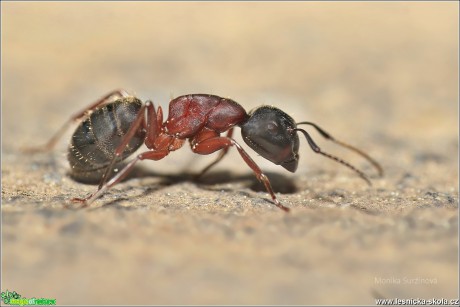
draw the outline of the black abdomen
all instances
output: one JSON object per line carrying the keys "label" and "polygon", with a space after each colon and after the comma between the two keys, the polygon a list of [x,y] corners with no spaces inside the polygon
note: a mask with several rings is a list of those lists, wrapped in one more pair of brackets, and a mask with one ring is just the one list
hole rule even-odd
{"label": "black abdomen", "polygon": [[[141,101],[133,97],[128,97],[116,101],[103,106],[96,110],[79,125],[73,135],[68,150],[68,160],[70,164],[72,177],[78,180],[89,181],[98,180],[103,174],[113,158],[116,148],[120,145],[123,138],[136,118],[142,105]],[[131,140],[117,163],[122,161],[138,149],[143,144],[145,133],[140,130]]]}

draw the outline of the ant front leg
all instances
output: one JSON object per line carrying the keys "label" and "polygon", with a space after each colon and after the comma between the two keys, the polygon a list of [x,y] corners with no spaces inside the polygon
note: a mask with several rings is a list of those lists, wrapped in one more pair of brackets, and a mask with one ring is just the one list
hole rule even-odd
{"label": "ant front leg", "polygon": [[24,151],[29,153],[38,152],[43,152],[51,150],[69,127],[72,123],[79,120],[83,117],[90,112],[94,110],[98,107],[109,102],[111,102],[119,98],[128,97],[129,95],[125,90],[121,89],[116,90],[112,91],[85,108],[71,116],[64,124],[51,138],[47,143],[41,146],[33,147],[29,148],[25,148]]}
{"label": "ant front leg", "polygon": [[269,180],[267,176],[263,174],[260,168],[252,159],[247,153],[234,139],[227,137],[212,137],[214,138],[205,139],[193,144],[192,148],[193,152],[200,154],[206,155],[222,149],[224,150],[228,150],[230,146],[235,146],[243,159],[246,163],[253,171],[259,181],[263,183],[266,189],[271,196],[273,201],[277,207],[287,212],[289,212],[290,209],[284,206],[278,201],[272,188]]}

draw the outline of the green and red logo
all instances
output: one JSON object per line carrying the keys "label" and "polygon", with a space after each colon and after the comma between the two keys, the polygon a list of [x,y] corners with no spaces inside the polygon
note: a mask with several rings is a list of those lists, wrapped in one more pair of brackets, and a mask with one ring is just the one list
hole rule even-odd
{"label": "green and red logo", "polygon": [[11,292],[7,290],[6,292],[1,292],[1,299],[5,305],[17,305],[21,306],[30,305],[56,305],[56,299],[42,298],[27,298],[23,297],[15,291]]}

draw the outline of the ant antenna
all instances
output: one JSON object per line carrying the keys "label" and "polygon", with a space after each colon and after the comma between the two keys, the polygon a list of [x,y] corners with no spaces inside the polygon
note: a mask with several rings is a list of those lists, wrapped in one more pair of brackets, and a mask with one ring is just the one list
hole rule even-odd
{"label": "ant antenna", "polygon": [[358,174],[362,179],[366,181],[369,186],[371,186],[372,185],[370,181],[366,175],[355,167],[342,159],[327,153],[321,150],[316,144],[311,137],[305,130],[297,128],[296,128],[292,130],[299,131],[303,133],[313,151],[333,160],[349,168]]}
{"label": "ant antenna", "polygon": [[297,123],[297,125],[305,124],[306,125],[310,125],[314,127],[323,137],[335,143],[352,151],[353,151],[364,158],[374,166],[378,172],[379,177],[383,176],[383,169],[379,163],[372,158],[370,156],[359,149],[355,147],[341,141],[337,140],[328,133],[321,128],[315,124],[311,122],[299,122],[301,123]]}

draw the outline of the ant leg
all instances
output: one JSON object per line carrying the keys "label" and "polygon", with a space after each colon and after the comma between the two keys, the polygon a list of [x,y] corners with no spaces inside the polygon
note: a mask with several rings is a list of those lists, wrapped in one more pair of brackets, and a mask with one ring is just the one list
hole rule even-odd
{"label": "ant leg", "polygon": [[64,124],[51,138],[47,143],[41,146],[33,147],[24,149],[24,152],[32,153],[33,152],[43,152],[51,150],[69,127],[72,123],[80,119],[89,112],[92,111],[101,105],[107,103],[116,99],[117,96],[119,98],[124,97],[128,97],[129,95],[124,89],[118,89],[113,91],[102,97],[87,107],[76,113],[72,116]]}
{"label": "ant leg", "polygon": [[267,190],[276,206],[285,211],[288,212],[290,209],[282,205],[278,200],[275,195],[268,178],[261,170],[258,166],[247,153],[234,139],[227,137],[214,137],[212,138],[203,140],[198,143],[194,144],[192,148],[193,152],[204,155],[212,153],[218,150],[224,149],[228,150],[229,146],[235,146],[243,159],[246,163],[253,171],[255,174],[257,179],[262,182]]}
{"label": "ant leg", "polygon": [[147,159],[150,160],[159,160],[163,158],[170,153],[168,150],[162,150],[160,151],[148,151],[140,154],[123,168],[123,169],[107,182],[102,185],[95,193],[90,195],[86,198],[73,198],[72,201],[75,202],[79,202],[83,203],[80,208],[88,207],[92,202],[99,197],[110,188],[114,185],[121,181],[131,171],[134,166],[138,161]]}
{"label": "ant leg", "polygon": [[337,140],[324,130],[317,125],[311,122],[299,122],[301,123],[297,123],[297,125],[301,125],[301,124],[313,126],[324,138],[329,140],[343,147],[347,148],[352,151],[363,157],[367,160],[377,169],[379,176],[383,176],[383,169],[379,163],[367,154],[361,150],[344,142]]}
{"label": "ant leg", "polygon": [[[196,177],[196,179],[200,178],[201,177],[215,165],[222,160],[225,155],[227,154],[230,147],[225,147],[220,151],[219,155],[214,162],[213,162],[203,169]],[[233,128],[231,128],[227,133],[226,137],[228,138],[232,138],[233,132]]]}
{"label": "ant leg", "polygon": [[[113,168],[128,144],[136,133],[138,132],[140,128],[145,127],[145,109],[148,108],[149,110],[153,108],[153,105],[149,101],[145,103],[147,104],[143,104],[138,113],[136,118],[123,138],[122,141],[115,150],[114,155],[110,163],[107,167],[105,172],[101,179],[99,186],[99,189],[105,184],[111,173]],[[148,128],[147,131],[151,131]]]}
{"label": "ant leg", "polygon": [[[140,154],[113,177],[108,182],[107,180],[116,162],[134,135],[142,128],[146,131],[146,137],[145,135],[146,144],[153,146],[160,132],[161,127],[162,113],[161,108],[158,109],[158,113],[155,113],[154,106],[151,101],[147,101],[141,108],[137,116],[124,137],[121,143],[114,152],[114,156],[111,161],[100,183],[98,190],[94,193],[85,198],[75,198],[71,201],[83,203],[82,208],[89,205],[111,187],[121,181],[132,169],[139,160],[149,159],[147,160],[160,160],[169,154],[170,150],[169,146],[158,148],[148,148],[152,150]],[[145,111],[147,108],[147,118],[145,115]]]}

